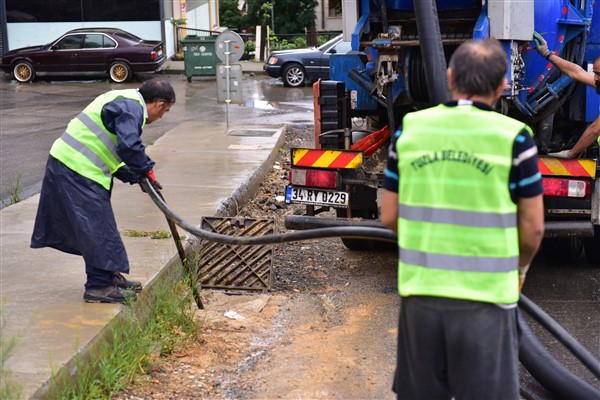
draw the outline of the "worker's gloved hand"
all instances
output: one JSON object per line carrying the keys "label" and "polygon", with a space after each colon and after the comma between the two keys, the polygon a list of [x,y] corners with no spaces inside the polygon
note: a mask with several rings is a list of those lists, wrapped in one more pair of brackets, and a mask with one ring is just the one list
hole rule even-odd
{"label": "worker's gloved hand", "polygon": [[[150,182],[155,190],[158,191],[162,190],[163,189],[159,182],[156,179],[156,177],[153,171],[154,170],[151,170],[145,175],[149,178]],[[140,186],[143,192],[145,192],[145,191],[142,185],[140,183]]]}
{"label": "worker's gloved hand", "polygon": [[552,52],[548,49],[548,45],[546,41],[540,33],[534,32],[533,37],[537,52],[545,58],[547,58],[551,53]]}
{"label": "worker's gloved hand", "polygon": [[576,157],[569,151],[571,150],[564,150],[559,152],[553,153],[548,153],[548,156],[564,159],[571,159]]}
{"label": "worker's gloved hand", "polygon": [[162,190],[164,188],[160,184],[156,179],[156,177],[152,169],[151,171],[147,173],[147,177],[149,178],[152,185],[156,191]]}

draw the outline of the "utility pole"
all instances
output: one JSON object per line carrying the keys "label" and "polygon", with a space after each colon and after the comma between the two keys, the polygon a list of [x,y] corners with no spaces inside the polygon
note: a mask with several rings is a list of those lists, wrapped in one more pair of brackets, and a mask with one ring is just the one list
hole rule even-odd
{"label": "utility pole", "polygon": [[275,0],[271,0],[271,14],[272,24],[271,29],[274,33],[275,31],[274,27],[275,29],[274,20],[275,22],[274,16],[274,12]]}

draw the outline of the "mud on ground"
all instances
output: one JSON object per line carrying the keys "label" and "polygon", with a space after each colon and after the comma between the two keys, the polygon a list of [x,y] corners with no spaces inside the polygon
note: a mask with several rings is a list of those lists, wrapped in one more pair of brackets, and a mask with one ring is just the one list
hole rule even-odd
{"label": "mud on ground", "polygon": [[[129,388],[119,393],[115,399],[392,399],[392,376],[395,364],[396,328],[399,299],[396,290],[395,253],[382,251],[358,252],[347,250],[338,238],[277,245],[274,249],[274,274],[272,291],[268,294],[241,294],[231,295],[216,291],[201,291],[205,308],[196,314],[203,324],[203,331],[199,339],[167,357],[156,358],[151,369]],[[290,127],[276,163],[254,199],[240,211],[239,216],[276,219],[276,230],[284,232],[283,219],[286,215],[303,212],[303,207],[285,204],[275,199],[284,194],[289,166],[289,147],[312,146],[312,127]]]}

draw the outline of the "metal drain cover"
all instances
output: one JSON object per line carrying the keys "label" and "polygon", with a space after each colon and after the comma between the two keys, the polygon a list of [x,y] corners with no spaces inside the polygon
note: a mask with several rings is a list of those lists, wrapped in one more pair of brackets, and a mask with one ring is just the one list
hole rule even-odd
{"label": "metal drain cover", "polygon": [[233,129],[228,132],[228,135],[233,136],[259,137],[270,137],[274,135],[277,131],[277,129]]}
{"label": "metal drain cover", "polygon": [[[257,246],[221,244],[201,239],[200,246],[200,258],[197,270],[197,280],[203,288],[208,288],[230,290],[267,291],[271,289],[273,264],[273,258],[272,245],[261,245]],[[204,230],[231,236],[263,236],[274,233],[274,220],[263,219],[203,217],[201,225]]]}

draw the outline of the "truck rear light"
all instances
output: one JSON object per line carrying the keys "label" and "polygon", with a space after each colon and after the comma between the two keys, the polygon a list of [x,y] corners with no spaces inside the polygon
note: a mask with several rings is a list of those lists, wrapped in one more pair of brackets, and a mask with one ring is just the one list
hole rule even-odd
{"label": "truck rear light", "polygon": [[568,197],[583,198],[588,196],[590,192],[590,185],[589,181],[553,178],[542,178],[545,196],[557,196]]}
{"label": "truck rear light", "polygon": [[336,171],[313,170],[303,169],[290,169],[290,182],[292,185],[312,187],[319,188],[336,189],[338,180],[338,172]]}

